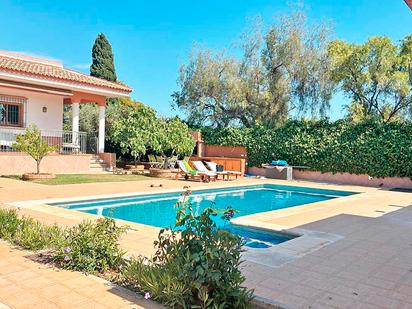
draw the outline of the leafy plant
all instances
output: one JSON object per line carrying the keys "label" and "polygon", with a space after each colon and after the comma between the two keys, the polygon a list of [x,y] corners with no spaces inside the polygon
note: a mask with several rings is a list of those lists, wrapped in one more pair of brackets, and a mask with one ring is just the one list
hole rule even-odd
{"label": "leafy plant", "polygon": [[64,231],[62,240],[57,247],[53,259],[57,263],[63,268],[81,271],[88,273],[100,272],[104,272],[108,270],[118,270],[123,261],[124,251],[119,246],[118,242],[121,235],[125,232],[125,228],[116,226],[115,220],[108,218],[101,218],[94,222],[90,221],[85,221],[76,226],[69,228]]}
{"label": "leafy plant", "polygon": [[120,249],[118,242],[120,236],[124,233],[126,228],[117,226],[114,220],[110,218],[102,218],[96,221],[85,221],[76,226],[63,230],[56,225],[50,226],[45,225],[32,218],[24,216],[20,216],[16,210],[8,209],[0,209],[0,238],[26,249],[36,250],[49,249],[52,260],[62,267],[68,269],[83,271],[88,273],[103,272],[110,270],[118,271],[123,262],[124,251]]}
{"label": "leafy plant", "polygon": [[150,147],[154,149],[160,149],[157,136],[158,132],[157,119],[155,110],[143,104],[139,104],[129,113],[127,117],[119,119],[119,120],[113,123],[113,139],[119,146],[123,154],[129,153],[133,156],[135,163],[140,156],[146,154],[147,149]]}
{"label": "leafy plant", "polygon": [[189,127],[178,118],[174,117],[167,120],[160,119],[159,121],[161,130],[159,132],[161,151],[164,154],[183,156],[191,155],[196,144],[196,143],[190,133]]}
{"label": "leafy plant", "polygon": [[208,129],[202,130],[205,142],[209,144],[232,145],[240,145],[247,147],[248,157],[248,165],[260,167],[262,163],[267,163],[274,159],[286,159],[291,165],[306,166],[313,170],[332,173],[343,172],[358,174],[366,174],[376,177],[412,177],[412,123],[382,123],[370,119],[355,123],[345,120],[333,122],[323,121],[289,121],[283,126],[276,129],[272,129],[259,125],[249,128],[227,128],[220,130],[216,129],[212,130]]}
{"label": "leafy plant", "polygon": [[61,235],[61,229],[55,225],[51,226],[46,226],[40,223],[40,222],[29,217],[19,217],[17,211],[11,210],[0,209],[0,238],[7,240],[23,248],[33,250],[40,250],[52,247],[60,237]]}
{"label": "leafy plant", "polygon": [[[236,51],[232,50],[228,53],[218,52],[202,47],[195,47],[186,63],[180,67],[178,82],[179,89],[172,94],[173,104],[186,114],[188,122],[195,125],[209,125],[220,128],[232,125],[251,127],[260,122],[270,127],[277,127],[286,120],[291,111],[305,114],[309,112],[314,116],[323,115],[328,107],[333,88],[333,83],[330,77],[330,63],[327,52],[327,45],[329,41],[329,28],[323,23],[309,23],[303,10],[299,8],[291,14],[282,16],[273,24],[263,27],[258,20],[255,26],[249,27],[242,36]],[[236,56],[240,48],[240,57]]]}
{"label": "leafy plant", "polygon": [[38,175],[40,172],[40,164],[43,158],[49,154],[49,153],[58,150],[57,146],[49,145],[45,139],[43,139],[40,130],[35,126],[31,126],[30,128],[26,128],[25,133],[21,135],[18,135],[16,139],[16,143],[13,144],[13,148],[19,151],[25,152],[31,156],[36,162],[36,169]]}
{"label": "leafy plant", "polygon": [[143,104],[138,104],[124,117],[118,119],[113,122],[113,132],[112,137],[113,141],[119,145],[123,154],[129,153],[133,156],[135,163],[140,156],[144,155],[149,151],[164,154],[168,154],[187,155],[191,154],[196,143],[191,136],[188,126],[178,118],[164,119],[157,117],[156,111],[152,108]]}
{"label": "leafy plant", "polygon": [[185,308],[186,304],[190,302],[190,298],[188,296],[190,293],[189,289],[184,282],[177,280],[176,275],[180,270],[176,264],[172,263],[168,263],[163,265],[154,263],[146,259],[140,257],[138,258],[133,258],[128,262],[126,267],[122,271],[122,281],[129,287],[142,293],[149,293],[150,298],[172,308]]}
{"label": "leafy plant", "polygon": [[333,65],[331,71],[332,76],[340,90],[350,98],[349,111],[351,119],[362,119],[374,116],[384,122],[398,120],[411,113],[412,95],[412,66],[412,36],[410,35],[403,39],[399,45],[395,44],[387,37],[372,37],[362,44],[354,44],[339,40],[331,42],[328,47],[328,53]]}
{"label": "leafy plant", "polygon": [[[142,293],[149,292],[155,300],[159,300],[170,306],[188,308],[247,308],[253,292],[241,286],[245,279],[239,270],[242,241],[240,237],[232,234],[227,231],[218,229],[212,218],[218,214],[210,207],[197,216],[189,200],[190,191],[187,191],[176,205],[177,209],[176,222],[174,228],[162,229],[155,244],[156,252],[152,261],[135,259],[126,267],[124,272],[126,281]],[[164,288],[168,291],[172,283],[176,285],[179,291],[185,291],[184,295],[164,292]],[[229,219],[233,210],[224,213],[222,219]]]}

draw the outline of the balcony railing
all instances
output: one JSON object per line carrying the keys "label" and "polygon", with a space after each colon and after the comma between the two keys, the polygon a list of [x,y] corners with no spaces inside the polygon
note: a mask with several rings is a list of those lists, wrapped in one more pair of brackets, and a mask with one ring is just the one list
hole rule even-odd
{"label": "balcony railing", "polygon": [[[42,140],[47,142],[49,145],[53,145],[57,146],[58,152],[62,154],[82,153],[86,153],[87,149],[87,134],[83,132],[59,131],[55,130],[41,130]],[[24,129],[16,128],[0,128],[0,152],[18,152],[14,147],[15,142],[18,135],[24,134]]]}

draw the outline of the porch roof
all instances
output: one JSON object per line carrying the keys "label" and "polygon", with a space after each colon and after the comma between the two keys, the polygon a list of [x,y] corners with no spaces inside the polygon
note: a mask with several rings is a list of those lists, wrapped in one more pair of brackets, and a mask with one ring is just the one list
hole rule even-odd
{"label": "porch roof", "polygon": [[[0,76],[4,77],[1,73],[10,73],[10,78],[32,78],[37,79],[40,83],[53,82],[59,82],[72,86],[83,86],[89,88],[91,87],[99,89],[107,93],[107,97],[123,95],[127,95],[133,90],[124,84],[112,82],[68,69],[63,67],[62,63],[52,60],[37,58],[15,53],[0,50]],[[113,91],[113,95],[109,94]]]}

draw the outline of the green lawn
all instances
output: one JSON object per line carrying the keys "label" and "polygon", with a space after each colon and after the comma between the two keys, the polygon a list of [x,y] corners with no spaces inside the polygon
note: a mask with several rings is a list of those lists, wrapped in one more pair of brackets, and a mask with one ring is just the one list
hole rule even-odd
{"label": "green lawn", "polygon": [[[33,182],[48,185],[76,184],[83,183],[113,182],[134,181],[151,179],[149,177],[141,175],[125,175],[103,174],[59,174],[53,179],[48,179],[32,181]],[[22,179],[18,176],[8,176],[6,177],[17,179]]]}

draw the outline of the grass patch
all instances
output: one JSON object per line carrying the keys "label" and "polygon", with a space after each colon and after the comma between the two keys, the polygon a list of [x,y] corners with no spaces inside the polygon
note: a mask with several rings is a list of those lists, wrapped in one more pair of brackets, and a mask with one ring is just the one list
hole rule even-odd
{"label": "grass patch", "polygon": [[[31,181],[39,184],[52,185],[75,184],[86,183],[114,182],[134,181],[145,180],[149,179],[149,177],[142,175],[125,175],[103,174],[59,174],[53,179],[46,179]],[[21,180],[21,176],[5,176],[8,178]]]}

